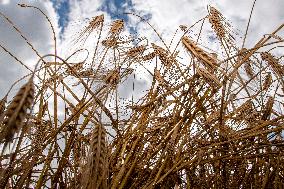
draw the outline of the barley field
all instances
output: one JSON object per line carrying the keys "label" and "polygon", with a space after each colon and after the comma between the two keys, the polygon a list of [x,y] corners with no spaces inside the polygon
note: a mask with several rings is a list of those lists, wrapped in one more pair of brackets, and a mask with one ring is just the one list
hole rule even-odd
{"label": "barley field", "polygon": [[[284,75],[283,24],[261,38],[250,48],[245,47],[246,36],[251,34],[237,35],[230,23],[217,7],[209,6],[207,14],[201,19],[190,25],[179,25],[173,37],[178,43],[170,44],[148,21],[133,13],[125,13],[144,23],[161,43],[155,43],[144,37],[130,34],[124,31],[125,23],[121,18],[107,24],[104,15],[96,15],[76,33],[70,43],[71,55],[66,58],[59,53],[53,23],[41,8],[19,3],[20,8],[38,12],[43,15],[52,32],[50,36],[54,42],[52,53],[42,55],[33,45],[17,25],[7,16],[1,13],[1,19],[10,25],[12,31],[17,33],[39,57],[33,69],[28,68],[26,63],[13,54],[11,50],[1,43],[1,50],[28,69],[28,74],[20,78],[15,78],[13,85],[5,90],[6,95],[1,97],[0,106],[0,188],[37,188],[127,189],[240,188],[284,188],[284,142],[283,138],[284,120]],[[149,87],[138,96],[134,91],[139,89],[135,82],[137,73],[142,71],[149,75]],[[208,35],[203,27],[207,27],[213,33],[220,48],[218,52],[210,50],[210,42],[202,43],[202,38]],[[130,98],[121,98],[119,90],[120,85],[130,85],[125,92]],[[95,47],[91,50],[84,47],[84,43],[92,43]],[[198,32],[195,38],[189,34],[192,28]],[[96,35],[96,41],[90,41],[89,35]],[[81,57],[79,61],[73,61],[75,57]],[[71,44],[79,46],[73,49]]]}

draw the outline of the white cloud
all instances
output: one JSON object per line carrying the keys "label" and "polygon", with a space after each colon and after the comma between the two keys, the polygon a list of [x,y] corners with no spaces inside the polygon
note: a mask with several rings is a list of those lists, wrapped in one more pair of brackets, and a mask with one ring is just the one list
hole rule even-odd
{"label": "white cloud", "polygon": [[3,5],[11,3],[10,2],[10,0],[0,0],[0,4],[4,4]]}
{"label": "white cloud", "polygon": [[[158,0],[154,1],[150,0],[133,0],[134,8],[139,12],[152,14],[150,21],[158,31],[165,36],[165,38],[171,37],[180,24],[184,24],[189,26],[193,24],[194,22],[207,15],[207,5],[211,5],[218,9],[232,24],[235,30],[240,30],[242,34],[241,37],[245,32],[245,30],[248,20],[253,1],[241,0],[230,0],[232,1],[225,0],[215,1],[205,0],[201,1],[185,0],[181,0],[177,1],[173,0]],[[256,3],[252,17],[251,23],[248,35],[247,44],[251,45],[261,38],[263,34],[271,32],[278,26],[284,22],[284,14],[282,8],[284,5],[284,1],[280,0],[267,1],[259,0]],[[143,26],[139,32],[144,33]]]}
{"label": "white cloud", "polygon": [[[41,2],[33,1],[20,1],[12,0],[4,4],[0,5],[0,11],[13,21],[15,25],[19,28],[22,33],[29,41],[39,52],[42,55],[49,53],[53,50],[53,38],[52,33],[50,27],[48,23],[42,15],[37,10],[29,8],[22,8],[17,5],[17,3],[24,3],[36,6],[40,8],[49,16],[57,30],[57,25],[56,16],[54,11],[50,2],[46,2],[42,1]],[[29,67],[32,69],[38,58],[36,54],[27,44],[13,28],[5,19],[6,18],[0,17],[0,34],[1,32],[0,44],[6,48]],[[1,49],[0,52],[0,67],[1,65],[0,74],[0,98],[6,93],[13,82],[20,78],[24,75],[29,72],[22,66]]]}

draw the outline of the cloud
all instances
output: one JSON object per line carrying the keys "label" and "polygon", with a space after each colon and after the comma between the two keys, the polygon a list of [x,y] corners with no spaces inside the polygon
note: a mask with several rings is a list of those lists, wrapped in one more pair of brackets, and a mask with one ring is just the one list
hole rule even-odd
{"label": "cloud", "polygon": [[[201,1],[187,0],[179,0],[181,1],[169,0],[166,1],[160,0],[153,1],[149,0],[133,0],[133,7],[136,11],[150,14],[152,18],[148,21],[166,38],[171,37],[180,24],[188,25],[192,25],[194,22],[207,15],[207,5],[212,5],[219,10],[227,19],[231,23],[235,30],[241,33],[241,37],[245,32],[245,30],[248,20],[253,1],[241,0],[236,0],[228,1],[224,0],[216,1],[205,0]],[[265,33],[271,32],[278,26],[283,23],[284,23],[282,7],[284,6],[284,1],[278,0],[273,0],[273,2],[269,1],[257,1],[254,9],[248,34],[247,43],[245,43],[249,46],[255,43]],[[141,26],[141,33],[145,32]]]}
{"label": "cloud", "polygon": [[[256,2],[252,16],[247,38],[247,42],[246,44],[250,47],[254,44],[265,34],[273,32],[277,27],[284,23],[284,14],[282,8],[284,5],[284,1],[280,0],[275,0],[271,1],[256,1]],[[217,6],[226,18],[230,20],[234,28],[240,30],[244,35],[250,13],[254,1],[239,0],[241,1],[228,1],[222,0],[218,2]]]}
{"label": "cloud", "polygon": [[[43,10],[50,18],[54,24],[55,28],[58,30],[56,22],[56,16],[53,8],[50,2],[24,1],[18,2],[20,1],[12,0],[0,4],[0,11],[13,21],[15,25],[19,28],[22,33],[29,41],[39,52],[42,55],[49,53],[53,50],[53,40],[52,33],[50,27],[47,22],[41,14],[37,11],[33,9],[29,8],[22,8],[17,5],[17,3],[25,3],[31,5],[37,6]],[[5,19],[6,18],[1,17],[0,24],[0,34],[1,32],[0,44],[6,48],[20,60],[32,69],[39,57],[36,54]],[[22,66],[5,52],[1,48],[0,53],[0,98],[7,92],[11,84],[29,72]],[[17,85],[16,89],[20,87]]]}

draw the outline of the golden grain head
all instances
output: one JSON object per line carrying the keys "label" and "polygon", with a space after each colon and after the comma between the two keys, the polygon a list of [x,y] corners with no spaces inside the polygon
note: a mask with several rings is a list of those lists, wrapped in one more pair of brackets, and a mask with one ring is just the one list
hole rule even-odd
{"label": "golden grain head", "polygon": [[142,45],[140,46],[139,46],[131,48],[126,52],[127,56],[132,58],[138,56],[138,55],[142,55],[143,53],[146,49],[147,48],[143,45]]}
{"label": "golden grain head", "polygon": [[267,120],[270,116],[272,112],[274,102],[274,98],[271,96],[269,96],[263,111],[262,116],[262,120]]}
{"label": "golden grain head", "polygon": [[2,116],[5,110],[7,101],[7,96],[4,97],[4,98],[0,100],[0,118]]}
{"label": "golden grain head", "polygon": [[84,63],[82,62],[74,64],[70,64],[71,68],[68,67],[66,71],[67,74],[73,74],[73,71],[71,70],[76,70],[78,72],[82,70],[84,65]]}
{"label": "golden grain head", "polygon": [[188,31],[187,30],[187,26],[183,25],[180,25],[179,28],[184,32]]}
{"label": "golden grain head", "polygon": [[122,20],[115,20],[112,24],[110,31],[110,34],[115,35],[117,35],[123,30],[124,26],[124,21]]}
{"label": "golden grain head", "polygon": [[214,58],[203,50],[204,49],[199,48],[194,41],[185,36],[183,37],[182,38],[182,42],[186,49],[194,56],[199,59],[204,66],[209,70],[211,71],[209,72],[214,72],[216,70],[217,64],[217,59]]}
{"label": "golden grain head", "polygon": [[98,16],[92,18],[92,19],[89,24],[89,26],[93,29],[94,29],[100,26],[104,21],[104,15],[103,14]]}
{"label": "golden grain head", "polygon": [[248,61],[244,63],[244,66],[246,74],[251,78],[254,76],[254,72],[252,67],[251,62],[248,62]]}
{"label": "golden grain head", "polygon": [[116,48],[118,44],[117,38],[113,37],[111,38],[109,38],[102,41],[102,45],[109,48]]}
{"label": "golden grain head", "polygon": [[92,136],[91,145],[88,160],[86,165],[86,169],[83,173],[84,176],[83,176],[81,181],[82,183],[83,188],[89,189],[93,189],[93,188],[97,189],[101,188],[103,189],[107,189],[108,187],[107,179],[108,175],[107,170],[108,165],[107,156],[108,151],[107,146],[106,136],[106,132],[105,128],[101,125],[96,125],[94,128]]}
{"label": "golden grain head", "polygon": [[227,24],[226,26],[228,27],[228,24],[226,23],[222,23],[225,22],[223,17],[221,13],[218,10],[211,6],[209,12],[209,17],[208,15],[209,23],[210,23],[212,28],[216,34],[219,39],[226,42],[230,42],[231,38],[232,40],[233,38],[231,34],[227,32],[225,25],[226,24]]}
{"label": "golden grain head", "polygon": [[14,134],[20,130],[27,115],[27,110],[32,107],[33,102],[34,98],[34,91],[35,93],[34,84],[31,78],[26,84],[22,86],[18,92],[14,97],[12,101],[7,108],[6,112],[5,113],[5,118],[3,122],[4,126],[2,129],[1,134],[1,141],[7,142],[11,142],[13,138]]}
{"label": "golden grain head", "polygon": [[211,73],[205,69],[201,68],[196,68],[196,70],[197,74],[201,76],[201,77],[213,87],[218,89],[219,88],[222,86],[221,83],[217,77],[212,73]]}
{"label": "golden grain head", "polygon": [[276,59],[277,58],[270,53],[268,52],[262,52],[260,53],[262,60],[263,60],[267,62],[275,73],[279,76],[277,77],[282,77],[284,76],[284,72],[281,65],[280,65],[278,60]]}
{"label": "golden grain head", "polygon": [[153,59],[156,55],[156,53],[154,52],[152,52],[148,54],[143,56],[142,59],[144,61],[148,61]]}
{"label": "golden grain head", "polygon": [[266,91],[271,85],[272,83],[272,74],[269,72],[266,76],[264,81],[262,90]]}
{"label": "golden grain head", "polygon": [[104,78],[106,79],[104,79],[107,84],[111,84],[115,85],[119,83],[120,77],[120,71],[119,69],[115,69],[115,70],[110,71],[106,77]]}

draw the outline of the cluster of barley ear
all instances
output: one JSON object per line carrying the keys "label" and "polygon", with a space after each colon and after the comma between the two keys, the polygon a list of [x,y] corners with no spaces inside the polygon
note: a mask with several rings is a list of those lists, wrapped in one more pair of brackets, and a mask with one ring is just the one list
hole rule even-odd
{"label": "cluster of barley ear", "polygon": [[[38,65],[32,73],[15,82],[9,91],[0,101],[0,140],[1,144],[0,167],[0,188],[41,188],[124,189],[140,189],[215,188],[284,188],[284,142],[283,138],[284,120],[284,107],[283,56],[279,50],[283,44],[281,36],[271,39],[282,30],[283,25],[269,35],[265,35],[253,48],[239,46],[226,24],[225,19],[216,8],[210,7],[208,15],[203,18],[201,29],[199,21],[190,26],[181,25],[179,31],[182,37],[175,37],[171,44],[177,44],[174,49],[163,39],[153,42],[127,35],[123,28],[128,25],[122,20],[116,20],[106,25],[103,15],[93,17],[73,41],[74,51],[70,57],[64,58],[56,50],[54,54],[41,55],[20,31],[16,30],[39,57]],[[207,24],[215,33],[219,51],[210,50],[210,42],[204,42],[208,34],[200,31]],[[85,57],[84,50],[86,40],[94,40],[95,48],[87,46],[90,57],[83,60],[75,57]],[[1,44],[2,49],[23,66],[27,65]],[[188,28],[200,34],[197,38],[189,32]],[[18,83],[26,78],[31,78],[21,87]],[[148,82],[142,82],[138,78],[147,76]],[[138,93],[145,88],[142,94]]]}

